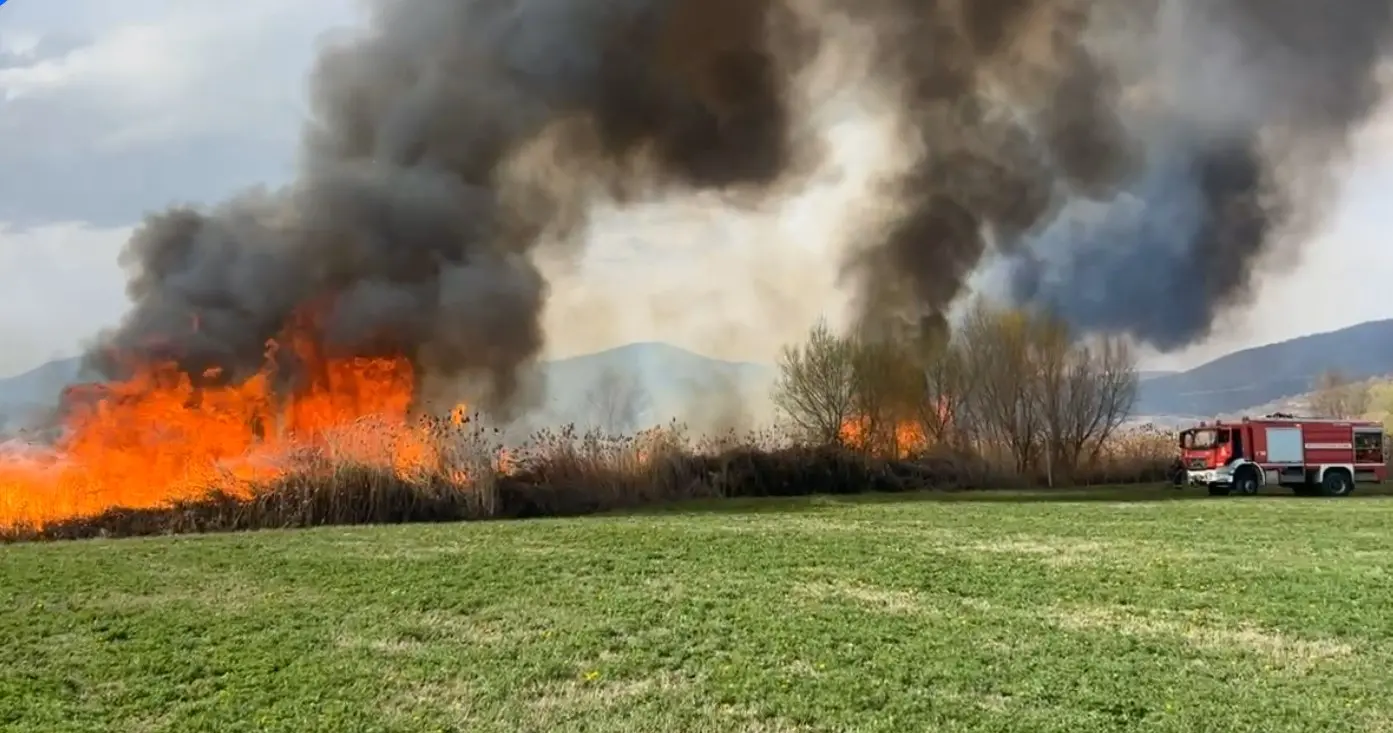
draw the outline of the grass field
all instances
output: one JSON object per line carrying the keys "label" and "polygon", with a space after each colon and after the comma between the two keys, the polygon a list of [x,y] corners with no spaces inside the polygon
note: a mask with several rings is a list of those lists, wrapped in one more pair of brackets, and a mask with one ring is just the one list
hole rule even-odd
{"label": "grass field", "polygon": [[1134,500],[1134,490],[1041,502],[1038,494],[875,499],[736,502],[635,516],[506,523],[355,528],[0,547],[0,731],[64,731],[799,731],[1390,731],[1393,726],[1393,498]]}

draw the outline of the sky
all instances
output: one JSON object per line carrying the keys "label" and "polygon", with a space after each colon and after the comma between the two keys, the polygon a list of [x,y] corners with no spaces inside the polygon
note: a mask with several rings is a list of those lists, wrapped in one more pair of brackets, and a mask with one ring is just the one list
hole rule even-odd
{"label": "sky", "polygon": [[[125,312],[124,276],[117,259],[124,242],[145,213],[176,203],[213,203],[249,185],[284,183],[294,174],[308,70],[326,34],[356,24],[363,10],[356,0],[122,0],[11,0],[0,7],[0,324],[0,376],[20,372],[55,357],[71,355]],[[892,151],[878,145],[875,122],[852,114],[825,121],[838,153],[818,186],[778,209],[715,217],[700,200],[661,201],[632,211],[598,211],[583,264],[547,263],[556,277],[547,321],[552,356],[580,353],[634,341],[665,340],[724,358],[766,360],[817,317],[846,308],[829,252],[838,231],[856,220],[839,206]],[[1387,192],[1393,189],[1393,118],[1393,111],[1372,123],[1343,182],[1341,205],[1333,221],[1305,247],[1306,257],[1266,279],[1255,308],[1230,314],[1210,342],[1180,354],[1145,359],[1147,368],[1179,368],[1233,349],[1393,316],[1393,253],[1384,233],[1393,223]],[[848,98],[844,110],[866,111],[867,101]]]}

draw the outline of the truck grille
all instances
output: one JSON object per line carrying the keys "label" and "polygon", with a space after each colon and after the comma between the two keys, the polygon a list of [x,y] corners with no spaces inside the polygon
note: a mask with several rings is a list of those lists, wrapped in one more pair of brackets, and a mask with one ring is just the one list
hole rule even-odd
{"label": "truck grille", "polygon": [[1203,458],[1190,458],[1187,462],[1187,468],[1190,470],[1203,470],[1207,468],[1207,461]]}

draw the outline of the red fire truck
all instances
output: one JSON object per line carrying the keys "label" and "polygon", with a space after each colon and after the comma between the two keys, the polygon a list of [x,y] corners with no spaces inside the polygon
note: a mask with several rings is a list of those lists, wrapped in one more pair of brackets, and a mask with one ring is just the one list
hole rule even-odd
{"label": "red fire truck", "polygon": [[1357,483],[1379,483],[1387,477],[1383,427],[1379,422],[1307,418],[1278,414],[1231,422],[1203,423],[1180,433],[1180,454],[1176,474],[1177,485],[1206,485],[1211,495],[1256,494],[1264,487],[1290,487],[1300,496],[1348,496]]}

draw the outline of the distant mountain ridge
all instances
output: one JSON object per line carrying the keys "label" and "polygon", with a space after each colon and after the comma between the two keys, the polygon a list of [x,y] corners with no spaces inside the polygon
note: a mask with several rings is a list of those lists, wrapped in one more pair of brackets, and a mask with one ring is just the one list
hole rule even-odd
{"label": "distant mountain ridge", "polygon": [[544,387],[545,405],[535,419],[549,424],[587,423],[593,391],[599,389],[607,372],[618,376],[621,384],[638,390],[642,397],[639,414],[635,416],[636,426],[653,426],[676,418],[703,428],[719,428],[730,422],[761,421],[767,417],[766,403],[775,378],[775,368],[771,365],[721,360],[705,356],[663,342],[645,342],[630,344],[600,352],[541,363],[539,369]]}
{"label": "distant mountain ridge", "polygon": [[8,378],[0,379],[0,429],[7,429],[14,425],[26,422],[32,417],[48,411],[55,405],[58,395],[65,386],[79,380],[83,375],[81,357],[72,357],[48,362],[28,371]]}
{"label": "distant mountain ridge", "polygon": [[[591,394],[606,372],[617,374],[620,382],[643,393],[642,424],[657,424],[673,419],[722,422],[732,410],[747,412],[760,422],[768,415],[768,394],[777,375],[774,365],[714,359],[663,342],[644,342],[538,364],[528,376],[544,390],[544,402],[536,419],[548,424],[585,423]],[[1363,379],[1393,374],[1393,318],[1242,350],[1182,372],[1142,372],[1135,416],[1202,417],[1237,413],[1306,394],[1321,373],[1333,368],[1352,378]],[[10,419],[52,407],[61,388],[81,378],[79,358],[54,360],[28,372],[0,380],[0,413]]]}
{"label": "distant mountain ridge", "polygon": [[1322,372],[1333,369],[1351,378],[1362,379],[1393,374],[1393,319],[1367,322],[1335,331],[1305,336],[1236,352],[1183,372],[1145,379],[1141,384],[1136,414],[1207,416],[1239,412],[1309,392]]}

